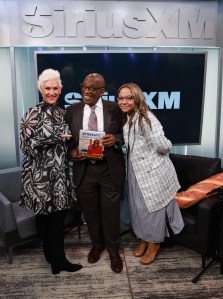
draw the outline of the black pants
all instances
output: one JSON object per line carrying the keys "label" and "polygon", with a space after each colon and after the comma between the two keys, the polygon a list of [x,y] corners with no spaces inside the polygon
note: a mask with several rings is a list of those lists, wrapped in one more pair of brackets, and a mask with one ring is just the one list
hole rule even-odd
{"label": "black pants", "polygon": [[91,240],[94,246],[99,247],[106,247],[109,252],[114,252],[119,250],[120,238],[120,200],[121,190],[114,184],[106,162],[98,161],[95,164],[89,163],[86,168],[85,173],[80,185],[77,188],[78,199],[82,209],[88,228]]}
{"label": "black pants", "polygon": [[64,220],[66,215],[66,211],[59,211],[55,212],[45,215],[37,214],[36,221],[37,232],[40,237],[42,241],[44,254],[47,261],[53,265],[59,265],[63,264],[66,259],[64,249]]}

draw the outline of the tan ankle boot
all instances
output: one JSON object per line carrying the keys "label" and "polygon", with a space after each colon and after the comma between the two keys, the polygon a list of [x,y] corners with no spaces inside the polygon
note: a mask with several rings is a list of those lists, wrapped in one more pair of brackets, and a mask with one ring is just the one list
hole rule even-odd
{"label": "tan ankle boot", "polygon": [[149,243],[147,249],[147,250],[143,257],[141,258],[140,263],[144,265],[147,265],[153,262],[155,258],[160,247],[160,243]]}
{"label": "tan ankle boot", "polygon": [[134,249],[134,254],[136,257],[140,257],[144,254],[147,247],[148,243],[147,241],[141,240],[139,244],[135,250]]}

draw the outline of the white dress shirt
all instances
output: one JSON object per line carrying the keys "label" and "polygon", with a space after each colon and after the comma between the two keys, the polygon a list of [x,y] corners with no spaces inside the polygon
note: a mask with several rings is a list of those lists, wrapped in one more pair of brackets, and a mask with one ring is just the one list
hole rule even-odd
{"label": "white dress shirt", "polygon": [[[100,98],[96,104],[95,103],[96,107],[95,111],[97,118],[98,131],[104,131],[103,111],[102,99]],[[88,124],[91,111],[91,109],[89,105],[85,104],[84,109],[83,124],[83,128],[84,130],[88,130]]]}

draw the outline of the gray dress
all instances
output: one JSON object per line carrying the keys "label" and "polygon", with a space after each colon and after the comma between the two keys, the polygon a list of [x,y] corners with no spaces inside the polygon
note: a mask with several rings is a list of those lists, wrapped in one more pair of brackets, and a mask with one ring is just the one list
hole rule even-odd
{"label": "gray dress", "polygon": [[133,170],[132,165],[130,159],[128,159],[128,194],[129,206],[132,228],[137,237],[146,241],[154,243],[160,243],[164,241],[164,238],[169,236],[166,222],[168,221],[171,228],[174,234],[178,234],[182,230],[184,223],[178,206],[175,199],[171,200],[167,206],[157,211],[151,213],[149,212],[144,200]]}

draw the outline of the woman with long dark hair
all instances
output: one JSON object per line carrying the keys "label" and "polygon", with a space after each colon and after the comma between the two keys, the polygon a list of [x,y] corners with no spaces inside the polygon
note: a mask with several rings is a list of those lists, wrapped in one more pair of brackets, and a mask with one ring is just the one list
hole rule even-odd
{"label": "woman with long dark hair", "polygon": [[179,233],[182,229],[184,225],[180,210],[174,198],[176,193],[180,187],[174,167],[168,155],[171,149],[172,144],[165,136],[161,124],[155,116],[146,105],[145,98],[143,93],[139,86],[133,83],[128,83],[121,86],[118,91],[118,102],[119,106],[126,116],[126,121],[123,128],[125,142],[127,149],[128,196],[131,220],[133,230],[137,237],[141,239],[140,243],[134,251],[135,256],[141,257],[140,263],[144,265],[149,264],[154,261],[160,246],[166,236],[169,236],[166,221],[168,221],[171,228],[175,234]]}

